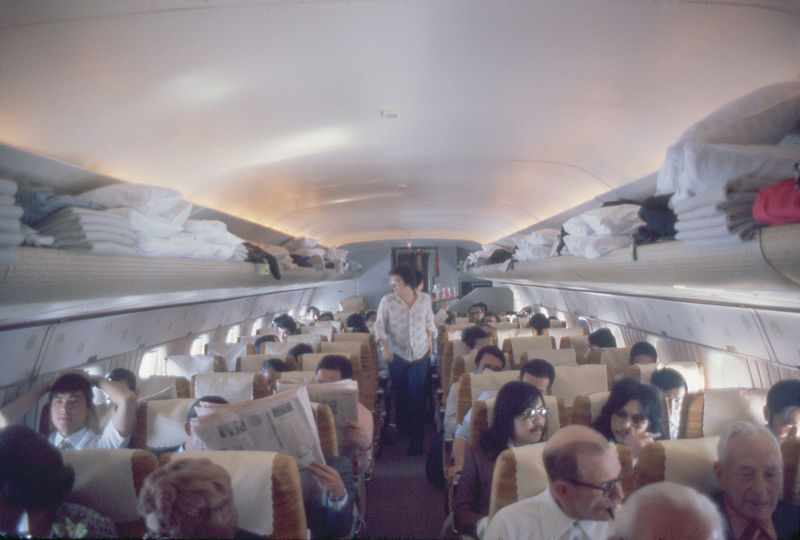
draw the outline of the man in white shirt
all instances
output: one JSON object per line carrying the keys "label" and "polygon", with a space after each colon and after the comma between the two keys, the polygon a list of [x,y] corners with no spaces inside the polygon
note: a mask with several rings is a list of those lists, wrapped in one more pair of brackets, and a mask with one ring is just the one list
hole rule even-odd
{"label": "man in white shirt", "polygon": [[546,444],[543,456],[544,464],[548,477],[548,488],[538,495],[524,499],[501,509],[491,520],[483,540],[516,540],[527,539],[580,540],[603,539],[608,537],[611,521],[623,496],[620,482],[624,474],[614,449],[600,433],[586,426],[572,425],[558,430]]}

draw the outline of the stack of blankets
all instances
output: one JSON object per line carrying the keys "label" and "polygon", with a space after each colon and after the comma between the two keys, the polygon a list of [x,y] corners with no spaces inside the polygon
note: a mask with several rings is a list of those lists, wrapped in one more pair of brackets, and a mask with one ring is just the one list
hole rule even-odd
{"label": "stack of blankets", "polygon": [[0,179],[0,266],[9,266],[16,261],[17,255],[8,247],[17,246],[23,243],[24,237],[21,231],[21,223],[20,219],[23,214],[23,209],[16,205],[15,196],[18,188],[16,183],[10,180],[4,179]]}
{"label": "stack of blankets", "polygon": [[67,206],[56,211],[38,223],[36,227],[40,234],[54,237],[53,247],[74,250],[82,250],[95,253],[123,255],[135,255],[136,234],[128,222],[122,217],[106,211],[72,206]]}
{"label": "stack of blankets", "polygon": [[559,230],[555,229],[542,229],[523,235],[512,236],[511,239],[517,248],[514,251],[514,259],[518,261],[532,261],[555,255],[555,250],[558,244]]}
{"label": "stack of blankets", "polygon": [[589,258],[596,258],[606,254],[615,249],[628,246],[632,243],[631,235],[639,229],[644,223],[639,217],[640,204],[618,204],[590,210],[567,220],[563,225],[564,230],[567,234],[562,238],[571,255]]}

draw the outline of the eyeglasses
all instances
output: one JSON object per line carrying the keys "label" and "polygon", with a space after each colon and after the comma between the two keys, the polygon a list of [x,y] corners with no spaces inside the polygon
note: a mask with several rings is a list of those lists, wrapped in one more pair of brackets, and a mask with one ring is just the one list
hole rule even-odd
{"label": "eyeglasses", "polygon": [[648,422],[648,419],[642,415],[629,415],[626,411],[622,410],[618,410],[611,414],[621,422],[631,421],[630,422],[633,426],[638,428]]}
{"label": "eyeglasses", "polygon": [[536,408],[534,407],[530,407],[525,410],[521,415],[522,419],[527,420],[535,419],[538,416],[545,419],[548,417],[549,411],[547,407]]}
{"label": "eyeglasses", "polygon": [[606,483],[601,486],[586,483],[571,479],[565,479],[570,483],[581,486],[603,491],[603,497],[609,498],[615,487],[615,486],[621,482],[628,470],[628,467],[624,467],[617,478]]}

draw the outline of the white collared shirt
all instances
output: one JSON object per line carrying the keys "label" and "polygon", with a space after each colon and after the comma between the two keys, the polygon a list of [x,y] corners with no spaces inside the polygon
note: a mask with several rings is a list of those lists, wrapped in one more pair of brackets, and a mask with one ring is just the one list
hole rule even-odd
{"label": "white collared shirt", "polygon": [[423,358],[428,353],[428,331],[435,333],[434,316],[432,311],[430,295],[423,292],[417,292],[415,301],[410,308],[399,296],[393,293],[384,296],[380,301],[377,313],[377,319],[374,327],[376,340],[386,339],[392,352],[406,360],[411,361]]}
{"label": "white collared shirt", "polygon": [[612,521],[575,520],[564,513],[553,498],[548,488],[538,495],[524,499],[503,508],[492,518],[482,540],[590,540],[607,538]]}
{"label": "white collared shirt", "polygon": [[124,437],[120,434],[112,422],[109,422],[101,434],[98,434],[86,427],[72,434],[65,438],[58,432],[51,432],[48,438],[49,442],[57,448],[61,449],[66,438],[69,441],[70,449],[78,450],[89,449],[117,449],[126,446],[131,436]]}

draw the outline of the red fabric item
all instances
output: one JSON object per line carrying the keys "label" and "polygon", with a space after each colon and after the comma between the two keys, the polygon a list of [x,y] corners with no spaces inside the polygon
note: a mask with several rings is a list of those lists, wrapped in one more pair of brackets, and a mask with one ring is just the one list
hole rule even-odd
{"label": "red fabric item", "polygon": [[780,225],[800,222],[800,193],[794,180],[790,178],[763,188],[759,190],[753,207],[753,217],[757,222],[769,225]]}

